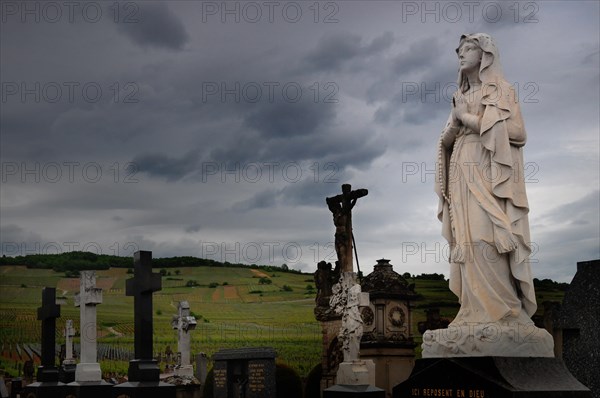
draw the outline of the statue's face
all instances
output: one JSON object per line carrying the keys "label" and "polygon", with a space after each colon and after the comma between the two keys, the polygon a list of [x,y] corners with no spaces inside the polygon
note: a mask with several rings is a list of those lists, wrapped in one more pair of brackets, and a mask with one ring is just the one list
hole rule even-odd
{"label": "statue's face", "polygon": [[483,52],[475,43],[467,41],[462,44],[458,49],[458,53],[460,68],[461,72],[468,72],[479,69]]}

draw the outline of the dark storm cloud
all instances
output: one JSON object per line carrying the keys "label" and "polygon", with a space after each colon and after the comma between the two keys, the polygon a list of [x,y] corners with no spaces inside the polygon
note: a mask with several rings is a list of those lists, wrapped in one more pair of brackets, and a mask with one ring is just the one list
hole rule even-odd
{"label": "dark storm cloud", "polygon": [[171,181],[179,180],[198,168],[199,158],[199,151],[191,150],[181,157],[172,157],[162,153],[155,153],[141,154],[134,157],[132,161],[141,173]]}
{"label": "dark storm cloud", "polygon": [[269,189],[256,194],[248,199],[242,201],[236,202],[233,206],[233,210],[240,212],[244,212],[256,209],[265,209],[272,208],[276,205],[278,193],[274,189]]}
{"label": "dark storm cloud", "polygon": [[129,23],[122,23],[118,24],[119,29],[136,43],[143,46],[171,49],[172,50],[181,50],[185,44],[189,41],[189,36],[184,26],[178,17],[168,8],[167,3],[142,2],[136,3],[140,10],[132,17],[133,21]]}
{"label": "dark storm cloud", "polygon": [[363,39],[359,35],[345,34],[337,34],[324,37],[319,43],[314,50],[310,51],[303,61],[306,67],[312,70],[319,71],[336,71],[343,67],[344,64],[350,61],[370,56],[378,53],[390,48],[394,41],[393,34],[389,32],[386,32],[375,38],[368,44],[362,44]]}
{"label": "dark storm cloud", "polygon": [[305,99],[298,102],[284,101],[280,101],[276,103],[263,105],[260,109],[250,114],[245,117],[245,125],[258,131],[262,137],[266,138],[283,137],[288,137],[300,135],[311,135],[320,127],[324,126],[335,117],[335,113],[333,104],[325,104],[317,103],[309,99]]}

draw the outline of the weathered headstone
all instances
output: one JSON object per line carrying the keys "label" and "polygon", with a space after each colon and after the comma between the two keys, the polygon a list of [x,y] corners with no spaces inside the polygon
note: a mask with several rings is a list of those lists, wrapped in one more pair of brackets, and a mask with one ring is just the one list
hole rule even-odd
{"label": "weathered headstone", "polygon": [[123,394],[132,398],[168,398],[175,397],[175,386],[161,382],[159,378],[160,371],[157,362],[153,357],[153,324],[152,293],[161,290],[161,276],[157,273],[152,273],[152,251],[139,251],[134,254],[134,278],[126,280],[126,296],[134,296],[134,353],[135,359],[130,360],[128,374],[129,381],[113,387],[113,395],[117,397]]}
{"label": "weathered headstone", "polygon": [[37,318],[42,321],[41,366],[38,367],[37,378],[36,383],[29,384],[24,390],[25,397],[46,398],[53,398],[60,397],[65,391],[65,385],[59,381],[59,372],[56,363],[56,354],[55,350],[56,339],[55,335],[56,329],[56,318],[60,317],[60,306],[56,304],[56,288],[45,287],[42,292],[42,306],[37,309]]}
{"label": "weathered headstone", "polygon": [[63,331],[63,334],[65,338],[65,357],[62,363],[61,367],[59,371],[59,380],[64,383],[69,383],[75,380],[76,362],[73,356],[73,338],[75,335],[75,330],[73,327],[73,321],[69,319],[65,323],[65,327]]}
{"label": "weathered headstone", "polygon": [[191,355],[191,340],[190,331],[195,329],[197,323],[195,317],[190,315],[190,307],[188,301],[180,301],[178,307],[178,315],[174,316],[172,322],[172,327],[178,331],[178,351],[180,355],[180,359],[175,371],[176,374],[182,376],[193,376],[193,366],[190,359]]}
{"label": "weathered headstone", "polygon": [[196,369],[195,376],[198,381],[203,385],[204,385],[207,375],[207,365],[208,359],[206,354],[202,352],[202,353],[196,355]]}
{"label": "weathered headstone", "polygon": [[558,326],[562,333],[562,358],[565,364],[575,377],[590,389],[595,398],[600,396],[600,332],[600,260],[577,262],[577,271],[565,295],[559,315]]}
{"label": "weathered headstone", "polygon": [[95,271],[81,271],[80,282],[80,291],[75,297],[75,306],[80,308],[80,363],[76,364],[75,376],[75,380],[69,384],[69,391],[77,397],[86,398],[102,398],[109,394],[108,389],[113,386],[103,380],[100,366],[97,360],[97,311],[96,306],[102,303],[102,289],[96,287],[96,276]]}
{"label": "weathered headstone", "polygon": [[230,349],[222,350],[213,355],[214,365],[213,369],[214,375],[214,398],[235,398],[239,397],[250,398],[276,398],[275,363],[276,352],[271,348],[257,347],[253,348]]}

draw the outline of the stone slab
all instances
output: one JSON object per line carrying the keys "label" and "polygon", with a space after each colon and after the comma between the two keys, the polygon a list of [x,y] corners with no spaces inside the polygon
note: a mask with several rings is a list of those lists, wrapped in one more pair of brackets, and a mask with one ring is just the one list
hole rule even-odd
{"label": "stone slab", "polygon": [[66,396],[66,385],[60,382],[37,382],[28,385],[21,391],[24,391],[20,394],[21,398],[61,398]]}
{"label": "stone slab", "polygon": [[430,358],[417,360],[412,373],[408,380],[393,388],[393,398],[457,397],[484,398],[592,398],[590,390],[574,378],[559,359],[554,358],[536,357],[456,357],[452,358]]}
{"label": "stone slab", "polygon": [[155,381],[157,382],[128,382],[116,385],[112,387],[112,397],[117,398],[123,394],[130,398],[176,398],[176,386],[161,382]]}
{"label": "stone slab", "polygon": [[88,381],[84,382],[72,382],[67,385],[67,392],[77,398],[106,398],[111,396],[111,390],[113,385],[108,383],[104,381]]}
{"label": "stone slab", "polygon": [[342,398],[357,397],[380,398],[385,398],[385,390],[373,386],[365,385],[335,385],[328,388],[323,391],[323,398]]}

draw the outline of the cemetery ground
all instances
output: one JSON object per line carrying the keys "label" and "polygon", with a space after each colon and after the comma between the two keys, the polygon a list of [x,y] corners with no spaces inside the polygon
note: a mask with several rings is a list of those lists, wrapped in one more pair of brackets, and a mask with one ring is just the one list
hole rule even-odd
{"label": "cemetery ground", "polygon": [[[177,313],[177,302],[187,300],[199,323],[192,333],[192,354],[203,352],[210,357],[220,349],[253,346],[269,346],[277,349],[277,361],[292,367],[303,379],[321,359],[321,328],[313,314],[316,293],[312,274],[267,271],[245,267],[199,267],[169,268],[163,272],[162,290],[153,295],[154,329],[154,355],[164,355],[168,347],[177,351],[176,331],[171,328],[171,317]],[[40,323],[36,318],[36,310],[40,305],[42,287],[57,287],[57,296],[62,305],[56,329],[57,344],[65,341],[62,332],[67,319],[73,319],[75,329],[79,330],[79,309],[73,305],[74,293],[79,290],[79,278],[66,278],[64,273],[46,269],[30,269],[24,266],[2,265],[0,269],[0,368],[13,376],[17,376],[25,361],[33,357],[34,367],[40,364]],[[127,374],[128,360],[133,356],[133,298],[125,296],[125,281],[133,276],[124,268],[97,271],[97,285],[103,289],[104,301],[98,308],[98,359],[105,375],[112,373],[123,375]],[[416,330],[418,322],[426,320],[425,309],[440,308],[441,317],[452,319],[459,308],[456,298],[449,290],[446,280],[410,279],[420,297],[412,313],[417,354],[420,357],[421,334]],[[543,301],[562,301],[565,289],[551,283],[536,285],[540,314]],[[74,340],[78,352],[79,334]]]}

